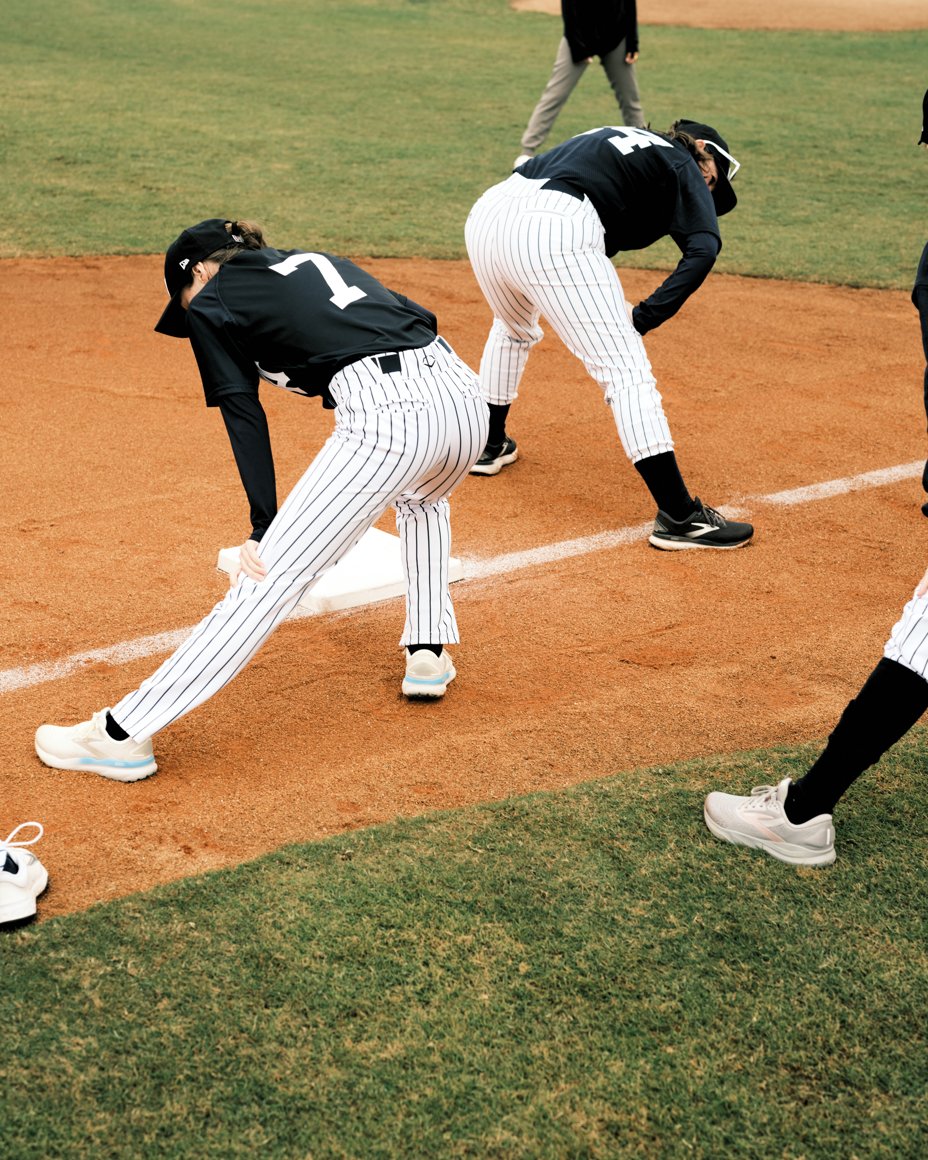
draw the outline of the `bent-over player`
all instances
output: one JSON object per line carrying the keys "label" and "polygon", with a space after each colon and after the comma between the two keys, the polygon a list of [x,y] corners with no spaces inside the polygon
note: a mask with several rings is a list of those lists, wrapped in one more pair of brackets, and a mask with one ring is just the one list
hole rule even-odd
{"label": "bent-over player", "polygon": [[[516,442],[506,434],[506,420],[532,347],[543,337],[539,319],[543,314],[568,348],[603,388],[625,450],[659,508],[649,543],[660,549],[732,549],[746,545],[754,533],[751,524],[729,521],[689,493],[677,465],[673,441],[641,337],[673,316],[708,275],[722,246],[717,218],[733,209],[737,200],[730,182],[739,166],[719,132],[702,123],[679,119],[665,135],[634,127],[602,127],[580,135],[532,159],[477,200],[466,223],[465,240],[476,278],[495,316],[480,365],[481,385],[490,407],[490,432],[487,445],[472,472],[490,476],[517,458]],[[640,250],[669,234],[682,252],[676,268],[647,299],[630,309],[610,258],[620,250]]]}
{"label": "bent-over player", "polygon": [[[220,408],[251,509],[252,534],[242,547],[231,590],[155,673],[111,708],[72,728],[42,725],[35,734],[38,757],[55,768],[92,771],[120,781],[135,780],[156,772],[151,737],[225,686],[245,665],[323,571],[335,565],[391,505],[395,508],[406,584],[406,619],[400,643],[407,650],[402,692],[411,697],[441,697],[456,673],[446,645],[460,641],[448,584],[450,544],[449,495],[465,477],[487,439],[487,411],[476,376],[438,335],[433,313],[389,289],[352,262],[325,252],[271,249],[252,223],[210,219],[185,230],[166,251],[165,278],[171,299],[155,330],[191,340],[208,404]],[[266,419],[258,395],[259,378],[303,396],[315,396],[336,413],[334,431],[278,512],[272,455]]]}
{"label": "bent-over player", "polygon": [[748,797],[712,791],[705,800],[704,817],[709,830],[717,837],[735,844],[761,849],[781,861],[798,865],[827,865],[835,861],[833,809],[849,787],[917,722],[928,708],[928,574],[927,570],[884,646],[884,654],[855,697],[846,706],[821,755],[804,776],[794,783],[788,776],[774,786],[756,786]]}

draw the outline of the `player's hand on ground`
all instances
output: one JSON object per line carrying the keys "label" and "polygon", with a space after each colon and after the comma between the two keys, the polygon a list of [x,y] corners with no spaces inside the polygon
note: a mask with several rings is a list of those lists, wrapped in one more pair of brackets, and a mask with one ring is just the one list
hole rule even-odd
{"label": "player's hand on ground", "polygon": [[916,589],[916,596],[920,597],[928,593],[928,571],[927,569]]}
{"label": "player's hand on ground", "polygon": [[259,546],[258,542],[249,539],[241,546],[239,554],[239,568],[231,574],[231,586],[236,586],[239,580],[243,575],[257,581],[263,581],[266,576],[266,568],[258,554]]}

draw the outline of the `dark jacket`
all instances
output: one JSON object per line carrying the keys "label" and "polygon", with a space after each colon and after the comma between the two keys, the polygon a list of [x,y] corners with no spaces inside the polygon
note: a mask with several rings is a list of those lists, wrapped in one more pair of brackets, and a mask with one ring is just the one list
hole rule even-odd
{"label": "dark jacket", "polygon": [[572,58],[576,63],[594,56],[603,57],[616,48],[624,38],[626,53],[635,53],[639,50],[637,23],[636,0],[562,0],[562,14],[564,25],[564,34],[570,47]]}

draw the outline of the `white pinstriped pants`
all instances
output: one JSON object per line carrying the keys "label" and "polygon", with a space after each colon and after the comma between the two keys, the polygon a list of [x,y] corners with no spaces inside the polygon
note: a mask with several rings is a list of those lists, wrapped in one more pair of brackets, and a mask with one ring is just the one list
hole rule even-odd
{"label": "white pinstriped pants", "polygon": [[884,656],[908,668],[928,681],[928,594],[921,597],[913,595],[903,610],[900,618],[894,626],[884,649]]}
{"label": "white pinstriped pants", "polygon": [[480,364],[481,388],[489,404],[506,405],[517,397],[519,383],[531,348],[544,336],[538,319],[543,315],[570,351],[583,362],[591,376],[603,387],[607,404],[611,407],[623,448],[632,462],[673,450],[673,441],[643,342],[628,317],[623,290],[615,268],[605,252],[603,226],[588,197],[581,200],[563,192],[541,188],[543,181],[515,174],[487,191],[475,204],[465,226],[465,239],[474,274],[495,316]]}
{"label": "white pinstriped pants", "polygon": [[458,643],[459,635],[449,590],[450,525],[448,496],[467,475],[486,443],[489,416],[475,375],[440,338],[427,347],[399,353],[400,371],[385,374],[378,355],[351,364],[333,377],[329,388],[336,402],[336,428],[277,513],[259,548],[268,573],[260,583],[243,576],[154,674],[112,708],[112,716],[136,741],[144,741],[212,696],[239,673],[316,579],[336,564],[391,505],[395,507],[406,586],[406,620],[399,646],[418,643]]}

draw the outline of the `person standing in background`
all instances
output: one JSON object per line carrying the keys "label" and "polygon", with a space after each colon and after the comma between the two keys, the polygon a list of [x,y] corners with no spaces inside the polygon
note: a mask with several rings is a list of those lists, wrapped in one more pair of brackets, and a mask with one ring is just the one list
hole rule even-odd
{"label": "person standing in background", "polygon": [[548,136],[558,115],[589,64],[598,56],[616,97],[626,125],[640,128],[646,126],[639,94],[635,65],[639,55],[636,0],[561,0],[564,34],[558,49],[550,78],[532,114],[521,141],[521,150],[512,167],[517,168],[537,153]]}
{"label": "person standing in background", "polygon": [[[923,347],[926,363],[924,375],[924,403],[927,419],[928,417],[928,243],[926,243],[921,256],[912,295],[912,300],[919,314]],[[928,90],[923,97],[922,128],[918,144],[924,148],[928,148]],[[922,480],[923,490],[928,494],[928,462],[926,462]],[[928,517],[928,501],[922,505],[922,513]]]}

